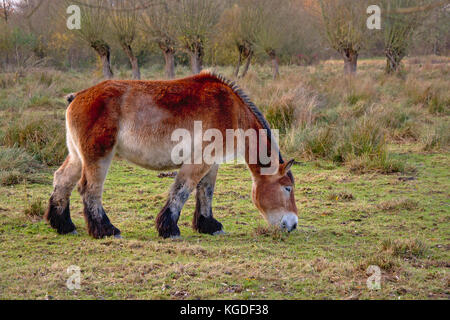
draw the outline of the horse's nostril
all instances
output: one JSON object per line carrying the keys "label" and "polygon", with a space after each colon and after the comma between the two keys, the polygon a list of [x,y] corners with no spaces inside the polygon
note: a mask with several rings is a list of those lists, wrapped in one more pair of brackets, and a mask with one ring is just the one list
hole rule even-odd
{"label": "horse's nostril", "polygon": [[295,230],[297,227],[297,223],[295,223],[292,228],[292,230]]}

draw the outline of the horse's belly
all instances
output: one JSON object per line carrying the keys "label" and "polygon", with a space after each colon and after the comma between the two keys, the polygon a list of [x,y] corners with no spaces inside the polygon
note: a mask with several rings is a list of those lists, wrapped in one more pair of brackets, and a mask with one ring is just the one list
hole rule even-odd
{"label": "horse's belly", "polygon": [[150,138],[142,139],[137,136],[130,133],[126,133],[122,134],[119,134],[118,144],[116,149],[119,156],[126,159],[131,162],[143,167],[154,170],[167,170],[181,167],[173,162],[171,155],[173,147],[173,142],[169,141],[157,141]]}

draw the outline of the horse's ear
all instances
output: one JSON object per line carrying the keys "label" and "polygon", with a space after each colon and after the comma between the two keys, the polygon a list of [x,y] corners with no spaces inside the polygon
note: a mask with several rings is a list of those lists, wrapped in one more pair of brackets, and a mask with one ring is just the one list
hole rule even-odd
{"label": "horse's ear", "polygon": [[290,169],[296,160],[292,159],[287,162],[280,165],[279,170],[279,174],[282,176],[284,176]]}

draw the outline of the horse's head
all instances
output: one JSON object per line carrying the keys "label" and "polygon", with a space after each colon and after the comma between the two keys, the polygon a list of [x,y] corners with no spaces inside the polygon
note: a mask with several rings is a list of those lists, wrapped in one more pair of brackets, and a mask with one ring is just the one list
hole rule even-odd
{"label": "horse's head", "polygon": [[252,200],[269,224],[280,227],[280,228],[289,232],[296,229],[298,222],[297,209],[294,196],[294,179],[290,169],[295,160],[289,160],[291,161],[279,165],[277,173],[273,175],[261,175],[254,179],[252,193]]}

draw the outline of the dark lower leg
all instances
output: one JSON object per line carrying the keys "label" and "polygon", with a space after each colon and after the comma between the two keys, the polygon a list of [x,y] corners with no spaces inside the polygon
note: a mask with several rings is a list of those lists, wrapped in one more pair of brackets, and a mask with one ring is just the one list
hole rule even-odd
{"label": "dark lower leg", "polygon": [[184,184],[182,184],[175,182],[174,186],[173,186],[168,200],[166,204],[162,210],[161,210],[156,219],[156,225],[159,235],[164,238],[168,238],[170,237],[174,238],[180,236],[180,231],[177,225],[178,220],[181,212],[182,207],[187,200],[191,191],[189,187]]}
{"label": "dark lower leg", "polygon": [[92,163],[83,167],[83,173],[78,185],[79,191],[82,197],[84,206],[84,215],[87,225],[89,234],[96,239],[111,236],[120,237],[120,230],[113,226],[108,217],[102,205],[102,200],[103,186],[110,163],[112,158],[112,154],[97,163]]}
{"label": "dark lower leg", "polygon": [[44,216],[51,226],[53,228],[60,234],[65,234],[75,232],[76,228],[71,219],[70,215],[69,202],[71,202],[67,199],[64,201],[59,201],[55,200],[55,195],[51,195],[48,206]]}
{"label": "dark lower leg", "polygon": [[193,223],[192,225],[194,230],[196,230],[201,233],[211,234],[216,234],[222,232],[223,228],[222,224],[213,217],[212,208],[212,201],[214,190],[215,182],[217,174],[217,167],[213,167],[209,173],[201,180],[197,186],[196,203],[196,209],[194,214]]}
{"label": "dark lower leg", "polygon": [[210,166],[205,164],[184,164],[177,175],[175,183],[172,185],[168,201],[162,210],[161,210],[156,219],[156,227],[160,236],[164,238],[168,238],[170,237],[175,238],[180,236],[180,231],[177,224],[181,211],[190,194],[198,183],[210,169]]}
{"label": "dark lower leg", "polygon": [[56,229],[59,234],[65,234],[74,232],[76,228],[70,217],[69,201],[70,195],[81,174],[81,163],[75,156],[69,155],[63,165],[55,172],[54,179],[54,189],[49,201],[48,206],[44,215],[45,220],[48,221],[52,228]]}
{"label": "dark lower leg", "polygon": [[84,215],[88,228],[88,233],[93,237],[98,239],[104,237],[111,236],[120,237],[120,230],[113,226],[108,217],[104,209],[100,203],[95,201],[83,200],[84,206]]}
{"label": "dark lower leg", "polygon": [[194,216],[193,225],[193,229],[198,231],[199,233],[210,234],[212,235],[220,233],[223,229],[223,225],[213,217],[212,211],[211,207],[209,210],[209,214],[202,213],[201,204],[199,206],[199,202],[197,202],[195,211]]}

